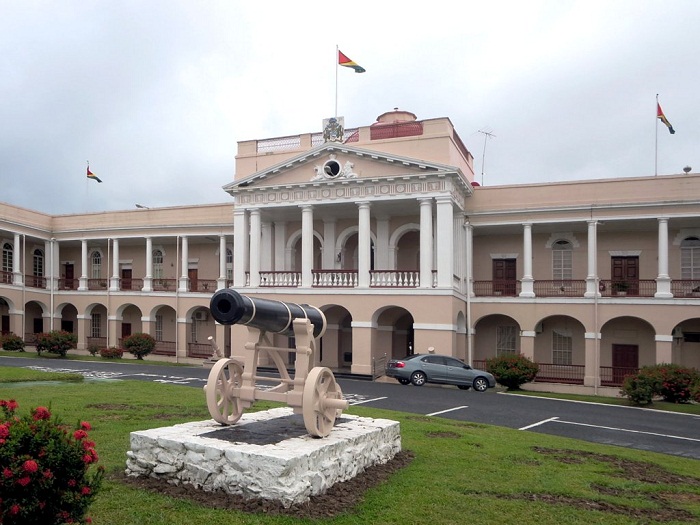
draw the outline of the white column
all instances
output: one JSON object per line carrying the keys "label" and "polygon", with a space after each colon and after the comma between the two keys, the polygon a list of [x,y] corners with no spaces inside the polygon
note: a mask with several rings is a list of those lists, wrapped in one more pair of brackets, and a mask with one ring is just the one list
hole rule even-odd
{"label": "white column", "polygon": [[469,222],[465,222],[465,251],[466,255],[465,266],[466,290],[466,294],[470,297],[474,297],[473,288],[473,227]]}
{"label": "white column", "polygon": [[49,290],[53,289],[54,279],[56,274],[54,270],[53,263],[53,259],[54,259],[52,251],[53,249],[53,242],[46,240],[48,241],[44,241],[44,252],[46,255],[46,259],[47,271],[45,272],[46,278],[46,289]]}
{"label": "white column", "polygon": [[234,257],[233,270],[233,288],[243,288],[246,284],[246,279],[248,244],[248,227],[247,214],[245,209],[236,209],[234,212],[234,238],[233,253]]}
{"label": "white column", "polygon": [[308,288],[312,287],[313,251],[314,232],[313,225],[313,207],[310,205],[302,205],[302,236],[301,287]]}
{"label": "white column", "polygon": [[370,215],[370,203],[367,201],[357,202],[358,208],[358,283],[358,287],[363,288],[368,288],[370,284],[371,254],[371,242]]}
{"label": "white column", "polygon": [[432,198],[418,199],[420,204],[420,288],[432,288],[432,279],[433,241],[432,234],[433,230],[432,219]]}
{"label": "white column", "polygon": [[521,297],[534,297],[534,280],[532,274],[532,225],[526,222],[523,226],[523,275],[521,281]]}
{"label": "white column", "polygon": [[14,233],[13,256],[12,264],[13,278],[13,284],[18,285],[22,285],[24,276],[20,270],[21,266],[21,260],[23,256],[24,258],[23,248],[21,244],[21,237],[19,233]]}
{"label": "white column", "polygon": [[451,197],[437,197],[437,230],[436,235],[437,275],[437,286],[441,288],[453,288],[454,262],[454,234],[453,209]]}
{"label": "white column", "polygon": [[226,236],[222,234],[219,239],[219,276],[217,280],[217,289],[222,289],[226,287],[226,267],[227,255]]}
{"label": "white column", "polygon": [[272,271],[273,267],[272,260],[273,255],[272,228],[272,223],[268,221],[263,221],[261,224],[260,270],[267,272]]}
{"label": "white column", "polygon": [[336,219],[324,219],[323,224],[323,238],[322,261],[322,265],[323,269],[333,269],[340,268],[341,261],[337,261],[337,256],[335,248],[336,238]]}
{"label": "white column", "polygon": [[88,251],[88,247],[87,240],[81,240],[81,275],[79,280],[79,284],[78,291],[83,291],[88,290]]}
{"label": "white column", "polygon": [[281,221],[274,223],[274,240],[275,244],[274,253],[274,271],[286,271],[285,262],[286,240],[286,222]]}
{"label": "white column", "polygon": [[112,276],[110,280],[110,291],[119,291],[119,239],[113,239],[112,244]]}
{"label": "white column", "polygon": [[179,281],[178,292],[187,292],[189,288],[188,284],[189,284],[188,272],[189,268],[188,240],[188,237],[184,236],[181,239],[181,273]]}
{"label": "white column", "polygon": [[376,220],[376,226],[377,230],[376,234],[375,257],[375,269],[382,270],[388,270],[395,269],[390,266],[389,251],[389,217],[383,216],[379,216]]}
{"label": "white column", "polygon": [[584,295],[586,297],[593,297],[601,295],[597,285],[597,221],[591,219],[588,223],[587,245],[588,267],[586,281],[586,291]]}
{"label": "white column", "polygon": [[260,287],[260,264],[261,256],[260,252],[261,242],[261,213],[259,209],[252,209],[250,213],[250,248],[249,285],[252,287]]}
{"label": "white column", "polygon": [[668,273],[668,218],[658,218],[658,263],[657,290],[654,297],[668,298],[672,297],[671,288],[671,280]]}
{"label": "white column", "polygon": [[144,277],[144,283],[141,291],[148,292],[152,291],[153,267],[153,246],[151,237],[146,237],[146,274]]}

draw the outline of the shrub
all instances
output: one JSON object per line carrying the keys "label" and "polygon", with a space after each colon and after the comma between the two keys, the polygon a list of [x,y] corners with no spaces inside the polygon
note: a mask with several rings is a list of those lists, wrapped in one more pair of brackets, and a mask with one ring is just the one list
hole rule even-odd
{"label": "shrub", "polygon": [[99,350],[101,350],[99,345],[93,343],[88,345],[88,352],[93,356],[94,356],[101,351]]}
{"label": "shrub", "polygon": [[620,391],[621,395],[625,396],[633,403],[637,405],[644,405],[651,404],[654,396],[658,390],[657,379],[649,374],[638,373],[632,376],[626,376],[623,381],[623,384]]}
{"label": "shrub", "polygon": [[[674,364],[661,364],[643,367],[635,376],[628,377],[622,385],[621,394],[629,398],[635,404],[648,404],[652,402],[652,398],[658,396],[668,402],[679,403],[688,403],[692,398],[691,390],[700,380],[700,374],[697,370]],[[652,390],[649,395],[648,390]]]}
{"label": "shrub", "polygon": [[486,370],[494,375],[498,383],[510,389],[515,390],[519,389],[520,385],[533,380],[539,370],[538,365],[526,357],[521,354],[514,354],[488,359],[486,362]]}
{"label": "shrub", "polygon": [[2,337],[0,340],[2,348],[7,351],[25,352],[25,344],[22,338],[14,334],[10,333]]}
{"label": "shrub", "polygon": [[99,351],[101,357],[106,358],[122,358],[123,354],[123,350],[121,348],[113,347],[104,348]]}
{"label": "shrub", "polygon": [[39,355],[43,352],[55,353],[63,357],[67,354],[68,350],[77,346],[77,336],[74,334],[60,330],[62,331],[52,331],[48,333],[42,333],[37,335],[36,348]]}
{"label": "shrub", "polygon": [[694,402],[699,403],[700,403],[700,381],[697,381],[693,387],[691,389],[691,398]]}
{"label": "shrub", "polygon": [[83,421],[74,429],[64,425],[44,407],[33,408],[29,414],[21,417],[15,414],[18,404],[13,400],[0,400],[0,522],[4,525],[36,524],[57,525],[67,523],[89,523],[91,519],[85,516],[100,487],[103,476],[103,467],[94,467],[98,459],[94,442],[88,440],[89,423]]}
{"label": "shrub", "polygon": [[155,339],[148,334],[142,333],[135,333],[123,340],[122,345],[124,349],[128,351],[139,359],[143,359],[144,356],[152,352],[155,347],[156,343]]}

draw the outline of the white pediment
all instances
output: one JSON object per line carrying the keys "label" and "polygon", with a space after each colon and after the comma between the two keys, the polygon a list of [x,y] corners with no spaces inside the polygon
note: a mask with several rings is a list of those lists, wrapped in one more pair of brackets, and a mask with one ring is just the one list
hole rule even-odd
{"label": "white pediment", "polygon": [[226,185],[222,188],[232,195],[244,190],[261,189],[273,186],[281,186],[328,182],[335,183],[349,180],[424,176],[428,175],[451,174],[455,175],[459,172],[456,167],[378,152],[338,143],[325,143],[296,156],[246,177]]}

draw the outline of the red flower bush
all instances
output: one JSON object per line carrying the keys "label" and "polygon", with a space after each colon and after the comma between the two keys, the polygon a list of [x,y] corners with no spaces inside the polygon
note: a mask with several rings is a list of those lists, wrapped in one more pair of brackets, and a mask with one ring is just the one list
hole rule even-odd
{"label": "red flower bush", "polygon": [[88,440],[89,423],[81,422],[78,429],[72,429],[57,420],[46,407],[38,407],[22,418],[15,414],[18,406],[14,400],[0,400],[0,525],[61,525],[65,523],[91,523],[90,518],[85,516],[100,487],[103,476],[103,467],[92,467],[98,460],[94,442]]}

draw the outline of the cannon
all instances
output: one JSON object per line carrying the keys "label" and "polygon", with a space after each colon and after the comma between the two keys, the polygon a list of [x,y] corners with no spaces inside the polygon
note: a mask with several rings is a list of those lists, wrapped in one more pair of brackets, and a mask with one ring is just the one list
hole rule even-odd
{"label": "cannon", "polygon": [[[208,409],[213,419],[224,425],[234,425],[241,417],[245,408],[249,408],[255,400],[264,400],[286,402],[298,414],[302,414],[305,426],[309,434],[315,437],[326,437],[331,431],[336,419],[349,405],[343,398],[341,389],[329,367],[313,367],[317,339],[325,332],[326,320],[322,311],[313,306],[246,296],[231,289],[221,289],[213,295],[210,302],[210,311],[216,321],[224,325],[238,324],[248,326],[248,335],[243,356],[218,359],[212,368],[204,388]],[[256,387],[256,383],[275,382],[279,380],[256,375],[261,352],[267,354],[276,366],[280,375],[279,384],[270,389],[264,390]],[[268,334],[281,334],[295,338],[295,348],[273,347]],[[294,378],[290,377],[281,354],[296,353]]]}

